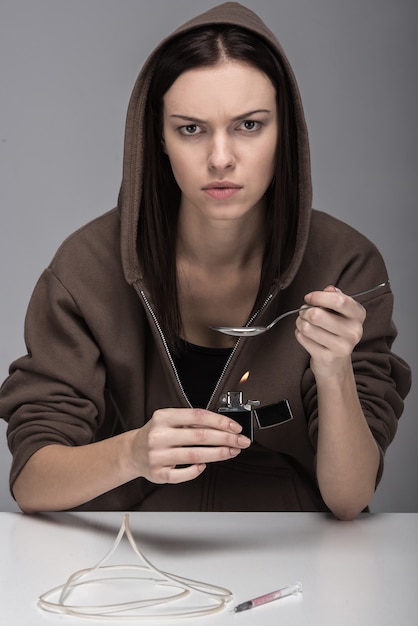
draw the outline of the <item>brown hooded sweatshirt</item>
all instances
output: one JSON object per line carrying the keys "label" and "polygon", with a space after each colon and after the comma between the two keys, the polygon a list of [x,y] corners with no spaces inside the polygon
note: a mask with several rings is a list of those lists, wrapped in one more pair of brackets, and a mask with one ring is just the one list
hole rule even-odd
{"label": "brown hooded sweatshirt", "polygon": [[[25,331],[28,354],[14,362],[0,392],[0,416],[8,421],[8,441],[13,457],[10,481],[11,486],[33,452],[49,444],[79,446],[130,429],[141,427],[158,408],[190,406],[141,273],[141,261],[137,246],[137,227],[142,185],[144,107],[157,56],[165,42],[161,43],[146,61],[133,90],[127,117],[123,179],[118,207],[80,229],[65,241],[37,284],[28,308]],[[206,407],[218,411],[223,393],[242,390],[245,398],[261,401],[252,445],[233,460],[210,464],[198,479],[178,485],[156,485],[138,478],[79,507],[88,510],[217,510],[314,511],[327,510],[316,483],[315,462],[318,423],[315,379],[309,367],[309,356],[294,338],[294,318],[287,318],[265,335],[238,341]],[[182,26],[167,39],[194,27],[218,23],[235,24],[254,31],[273,47],[288,75],[296,118],[296,137],[299,171],[298,225],[294,243],[294,256],[284,275],[272,285],[270,297],[256,316],[256,324],[267,324],[282,312],[302,305],[306,293],[334,284],[348,294],[360,291],[387,279],[386,267],[374,245],[352,228],[311,206],[311,182],[308,138],[301,101],[293,73],[278,41],[255,14],[237,3],[229,2],[212,9]],[[363,337],[352,356],[359,397],[370,428],[382,453],[378,479],[381,478],[384,452],[394,436],[410,384],[410,368],[390,350],[397,332],[391,320],[393,300],[389,286],[360,299],[367,311]],[[246,382],[239,381],[247,370],[251,374]]]}

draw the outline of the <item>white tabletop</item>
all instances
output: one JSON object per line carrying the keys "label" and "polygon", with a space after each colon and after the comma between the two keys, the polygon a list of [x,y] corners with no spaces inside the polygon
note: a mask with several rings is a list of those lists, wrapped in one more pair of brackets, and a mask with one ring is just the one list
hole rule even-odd
{"label": "white tabletop", "polygon": [[[166,571],[228,588],[235,594],[232,606],[251,598],[300,581],[303,585],[303,593],[240,613],[232,613],[229,607],[216,615],[192,619],[189,624],[243,625],[356,626],[415,626],[418,622],[418,514],[372,514],[362,516],[353,522],[339,522],[323,514],[295,513],[130,513],[129,520],[137,544],[154,565]],[[74,571],[95,565],[112,546],[124,517],[123,513],[59,513],[31,516],[15,513],[0,513],[0,607],[1,623],[6,625],[89,624],[95,621],[45,612],[37,606],[38,596],[65,581]],[[115,563],[133,562],[134,554],[125,538],[113,558]],[[122,624],[117,618],[103,623]],[[167,621],[148,621],[153,624],[167,624]]]}

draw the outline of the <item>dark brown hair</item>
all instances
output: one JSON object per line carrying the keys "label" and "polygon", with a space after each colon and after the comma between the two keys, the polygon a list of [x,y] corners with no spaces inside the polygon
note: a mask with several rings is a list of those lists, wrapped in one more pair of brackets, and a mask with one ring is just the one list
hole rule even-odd
{"label": "dark brown hair", "polygon": [[254,308],[258,308],[268,295],[273,283],[290,262],[295,243],[298,188],[296,138],[294,115],[287,78],[275,53],[266,42],[250,31],[233,26],[217,25],[193,30],[170,40],[159,54],[150,87],[146,108],[144,136],[144,186],[139,214],[138,245],[145,279],[162,329],[170,346],[174,348],[182,327],[177,290],[176,249],[177,219],[181,193],[172,173],[170,163],[161,146],[162,126],[163,96],[182,73],[196,67],[213,66],[225,59],[244,61],[259,69],[268,76],[276,90],[277,98],[279,137],[278,141],[276,171],[266,197],[266,235],[264,257],[260,284]]}

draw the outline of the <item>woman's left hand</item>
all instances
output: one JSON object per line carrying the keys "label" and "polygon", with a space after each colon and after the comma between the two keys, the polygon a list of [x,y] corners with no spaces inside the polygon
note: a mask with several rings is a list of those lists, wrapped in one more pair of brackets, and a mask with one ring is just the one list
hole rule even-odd
{"label": "woman's left hand", "polygon": [[296,337],[298,341],[308,352],[311,356],[311,368],[316,377],[333,377],[346,370],[347,365],[351,363],[351,355],[354,348],[361,340],[363,332],[363,325],[366,315],[364,307],[352,298],[333,286],[329,286],[323,291],[315,291],[306,295],[305,302],[315,307],[303,309],[298,316],[296,323]]}

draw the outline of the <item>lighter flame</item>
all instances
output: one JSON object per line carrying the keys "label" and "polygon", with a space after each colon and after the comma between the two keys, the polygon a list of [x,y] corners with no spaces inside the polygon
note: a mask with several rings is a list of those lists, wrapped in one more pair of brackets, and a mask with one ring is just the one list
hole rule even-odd
{"label": "lighter flame", "polygon": [[239,382],[242,383],[247,381],[250,375],[250,371],[248,371],[244,373]]}

